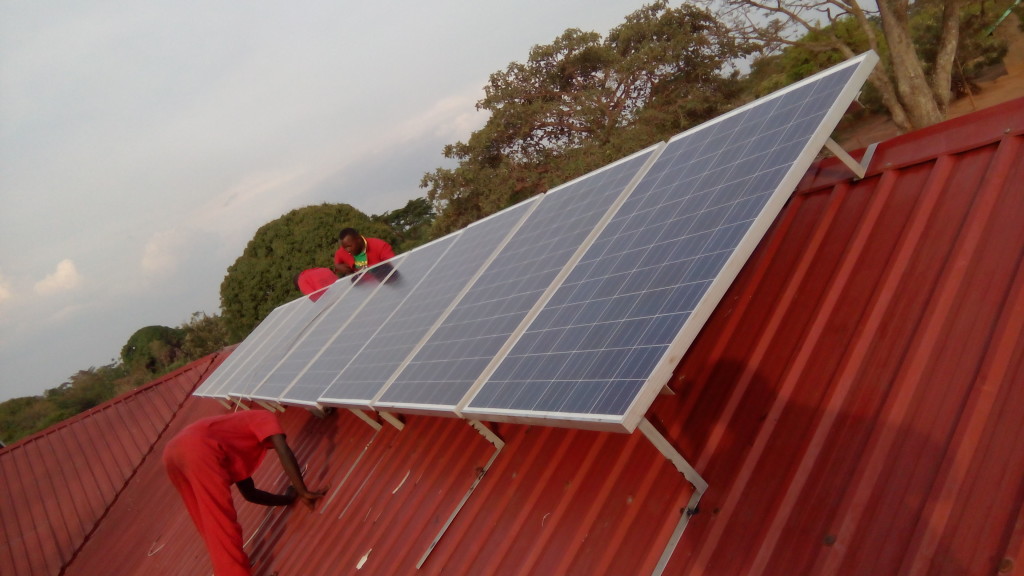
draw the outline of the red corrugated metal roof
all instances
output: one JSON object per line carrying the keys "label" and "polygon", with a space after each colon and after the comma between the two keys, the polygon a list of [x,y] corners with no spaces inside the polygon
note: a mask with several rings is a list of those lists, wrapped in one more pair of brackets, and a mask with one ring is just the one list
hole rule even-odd
{"label": "red corrugated metal roof", "polygon": [[[666,574],[976,574],[1010,572],[1024,559],[1024,344],[1024,99],[880,144],[864,180],[851,180],[847,170],[831,160],[815,165],[677,369],[672,396],[659,397],[647,416],[708,480],[708,490],[668,564]],[[312,485],[331,484],[331,492],[318,509],[266,509],[238,502],[256,574],[650,574],[688,502],[692,488],[644,437],[504,424],[492,427],[507,443],[419,570],[415,567],[496,450],[464,421],[410,415],[402,432],[387,425],[378,433],[345,410],[320,419],[291,407],[281,420]],[[205,550],[156,458],[168,437],[192,420],[225,409],[209,399],[186,400],[75,558],[29,553],[0,557],[0,572],[22,574],[95,574],[209,574]],[[39,501],[18,508],[16,519],[50,534],[74,508]],[[257,473],[257,485],[280,490],[286,481],[273,457]],[[0,452],[7,478],[16,466],[39,471],[46,457],[21,453],[19,462]],[[74,423],[83,439],[116,433],[85,418]],[[78,488],[87,501],[118,481],[97,479]],[[116,451],[83,456],[83,465],[118,458]],[[68,473],[53,465],[46,478]],[[135,428],[125,421],[122,436]]]}
{"label": "red corrugated metal roof", "polygon": [[0,450],[0,479],[3,485],[4,502],[0,509],[0,527],[3,544],[0,548],[0,574],[24,576],[58,574],[74,556],[79,548],[108,511],[120,492],[146,459],[171,417],[190,396],[193,389],[227,355],[217,354],[201,359],[158,380]]}

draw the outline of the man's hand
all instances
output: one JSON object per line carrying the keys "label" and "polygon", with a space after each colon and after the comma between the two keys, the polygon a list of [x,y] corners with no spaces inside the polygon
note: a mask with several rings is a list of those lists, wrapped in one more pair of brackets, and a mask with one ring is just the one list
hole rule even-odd
{"label": "man's hand", "polygon": [[311,511],[315,507],[315,502],[326,494],[326,490],[309,490],[306,486],[293,452],[286,442],[285,434],[276,434],[269,437],[271,442],[280,459],[283,468],[291,483],[289,490],[293,491],[297,498],[302,500]]}
{"label": "man's hand", "polygon": [[[315,508],[316,501],[324,497],[326,493],[326,489],[314,491],[307,490],[303,493],[297,493],[298,500],[300,498],[309,510],[314,510]],[[289,487],[289,491],[295,492],[294,487]]]}

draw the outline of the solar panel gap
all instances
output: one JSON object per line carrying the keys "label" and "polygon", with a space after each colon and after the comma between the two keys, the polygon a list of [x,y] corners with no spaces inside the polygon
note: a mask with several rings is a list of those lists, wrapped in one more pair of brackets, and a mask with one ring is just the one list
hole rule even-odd
{"label": "solar panel gap", "polygon": [[[803,176],[878,59],[873,53],[866,53],[672,138],[661,155],[577,265],[529,326],[519,328],[515,343],[503,350],[504,358],[489,365],[488,374],[460,404],[458,412],[462,417],[632,432],[721,297]],[[608,299],[606,308],[580,306],[580,295]],[[552,333],[574,340],[574,346],[559,341],[557,353],[542,353],[551,343]],[[673,210],[672,219],[652,215],[652,210]],[[599,279],[596,288],[579,289],[578,284]],[[642,293],[635,290],[645,284],[636,275],[652,277]],[[582,329],[605,333],[603,338]],[[662,274],[661,267],[678,274]],[[592,349],[597,342],[605,348]]]}

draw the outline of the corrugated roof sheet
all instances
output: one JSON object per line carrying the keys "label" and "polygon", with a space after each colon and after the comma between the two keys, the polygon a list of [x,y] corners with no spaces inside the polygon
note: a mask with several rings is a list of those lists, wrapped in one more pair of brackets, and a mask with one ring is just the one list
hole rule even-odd
{"label": "corrugated roof sheet", "polygon": [[[672,395],[659,397],[647,416],[701,473],[710,486],[666,568],[666,574],[1011,574],[1024,559],[1024,324],[1024,99],[1005,105],[885,142],[878,147],[866,178],[856,181],[833,160],[814,166],[676,371]],[[507,442],[484,477],[479,476],[496,449],[464,421],[410,415],[402,432],[387,425],[378,433],[345,410],[320,419],[301,409],[288,408],[281,421],[313,485],[330,484],[329,497],[313,512],[238,504],[256,574],[645,574],[653,570],[692,492],[685,480],[643,436],[502,424],[492,427]],[[75,557],[45,555],[53,536],[22,536],[0,558],[2,574],[104,574],[209,574],[206,552],[156,458],[170,434],[197,418],[225,409],[214,401],[186,400]],[[74,508],[44,499],[19,507],[15,520],[32,525],[31,534],[53,534]],[[5,478],[35,469],[46,484],[70,474],[41,454],[0,452]],[[117,431],[87,423],[95,413],[72,424],[79,438],[106,448],[108,435],[133,435],[136,424],[124,420]],[[272,457],[256,476],[257,485],[280,490],[286,480]],[[478,477],[478,485],[420,569],[416,565]],[[86,500],[103,490],[84,481],[78,490]],[[96,454],[80,461],[93,464],[102,456],[113,468],[118,456]]]}
{"label": "corrugated roof sheet", "polygon": [[59,574],[109,510],[126,484],[136,473],[171,418],[189,397],[193,389],[226,355],[214,354],[199,360],[139,389],[103,404],[0,450],[0,479],[3,483],[4,502],[0,509],[0,527],[3,544],[0,548],[0,574],[24,576]]}

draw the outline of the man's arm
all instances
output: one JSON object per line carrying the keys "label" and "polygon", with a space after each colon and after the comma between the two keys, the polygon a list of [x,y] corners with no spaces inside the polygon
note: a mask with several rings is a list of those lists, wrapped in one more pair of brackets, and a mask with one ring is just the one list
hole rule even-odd
{"label": "man's arm", "polygon": [[284,494],[275,494],[261,490],[256,487],[252,478],[250,477],[236,483],[240,493],[246,501],[260,505],[267,506],[281,506],[288,505],[295,501],[297,497],[295,489],[291,485]]}
{"label": "man's arm", "polygon": [[295,497],[301,499],[312,510],[316,501],[325,495],[326,490],[311,491],[307,487],[302,476],[298,463],[293,452],[287,443],[284,434],[275,434],[270,437],[273,446],[278,455],[284,470],[295,490]]}

